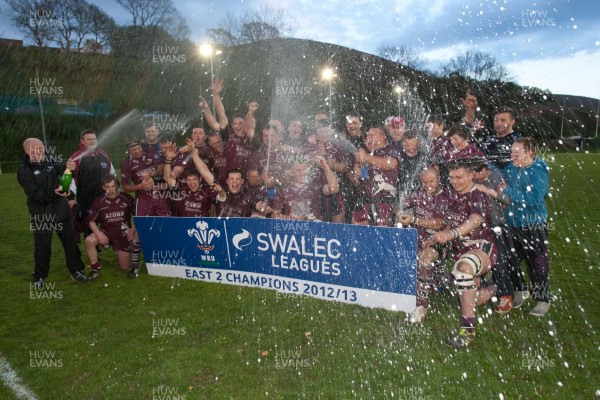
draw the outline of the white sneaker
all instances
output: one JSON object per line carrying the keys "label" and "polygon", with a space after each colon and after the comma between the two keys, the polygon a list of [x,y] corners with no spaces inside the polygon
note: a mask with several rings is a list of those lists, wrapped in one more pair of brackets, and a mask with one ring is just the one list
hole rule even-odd
{"label": "white sneaker", "polygon": [[514,295],[512,303],[512,307],[514,308],[518,308],[522,306],[524,302],[525,299],[529,298],[529,291],[514,291]]}
{"label": "white sneaker", "polygon": [[410,323],[421,323],[425,317],[427,313],[427,309],[426,308],[422,306],[418,306],[408,318],[407,321]]}
{"label": "white sneaker", "polygon": [[545,315],[549,309],[550,307],[550,303],[546,302],[539,301],[535,306],[529,313],[531,315],[540,317]]}

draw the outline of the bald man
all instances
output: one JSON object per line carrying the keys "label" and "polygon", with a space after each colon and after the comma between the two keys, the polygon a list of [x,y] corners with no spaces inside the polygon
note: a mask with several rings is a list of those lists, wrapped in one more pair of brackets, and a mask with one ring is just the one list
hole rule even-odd
{"label": "bald man", "polygon": [[27,138],[22,145],[25,153],[25,159],[18,169],[17,176],[18,181],[27,196],[27,204],[30,216],[30,229],[34,235],[34,271],[33,276],[35,289],[43,289],[49,272],[50,262],[52,233],[56,232],[61,240],[65,255],[67,267],[75,281],[83,282],[87,280],[83,272],[84,266],[81,260],[81,253],[75,242],[75,235],[70,216],[70,212],[67,200],[68,193],[61,192],[59,181],[66,168],[64,164],[60,165],[49,162],[45,154],[45,145],[37,138]]}

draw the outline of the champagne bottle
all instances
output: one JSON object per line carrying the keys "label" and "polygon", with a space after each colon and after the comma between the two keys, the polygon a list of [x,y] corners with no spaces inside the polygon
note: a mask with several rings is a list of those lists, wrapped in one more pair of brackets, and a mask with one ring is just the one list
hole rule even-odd
{"label": "champagne bottle", "polygon": [[60,178],[60,183],[61,191],[64,193],[68,193],[73,178],[72,175],[71,171],[68,169],[66,169],[63,174]]}

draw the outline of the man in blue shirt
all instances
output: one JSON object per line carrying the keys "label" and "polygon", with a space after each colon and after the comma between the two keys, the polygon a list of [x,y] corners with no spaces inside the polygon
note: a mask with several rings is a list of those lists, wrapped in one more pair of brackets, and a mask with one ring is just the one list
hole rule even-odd
{"label": "man in blue shirt", "polygon": [[513,307],[520,307],[529,294],[524,285],[520,268],[520,261],[525,260],[528,270],[531,295],[537,302],[536,306],[530,311],[531,315],[542,316],[547,312],[550,306],[550,300],[548,284],[549,261],[548,256],[548,243],[547,210],[545,200],[549,190],[548,167],[542,159],[535,157],[536,144],[533,138],[526,137],[516,139],[511,148],[511,164],[502,170],[508,185],[502,192],[512,199],[505,212],[508,229],[508,238],[512,242],[509,247],[513,249],[511,265],[515,295]]}

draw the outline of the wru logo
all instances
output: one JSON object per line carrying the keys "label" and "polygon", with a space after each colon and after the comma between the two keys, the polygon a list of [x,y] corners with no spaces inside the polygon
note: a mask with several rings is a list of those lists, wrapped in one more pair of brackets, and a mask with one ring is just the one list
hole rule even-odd
{"label": "wru logo", "polygon": [[208,229],[208,224],[204,221],[198,221],[196,224],[196,228],[188,229],[187,233],[191,237],[195,237],[199,243],[197,246],[207,254],[214,249],[214,245],[210,245],[214,237],[220,237],[220,232],[216,229]]}

